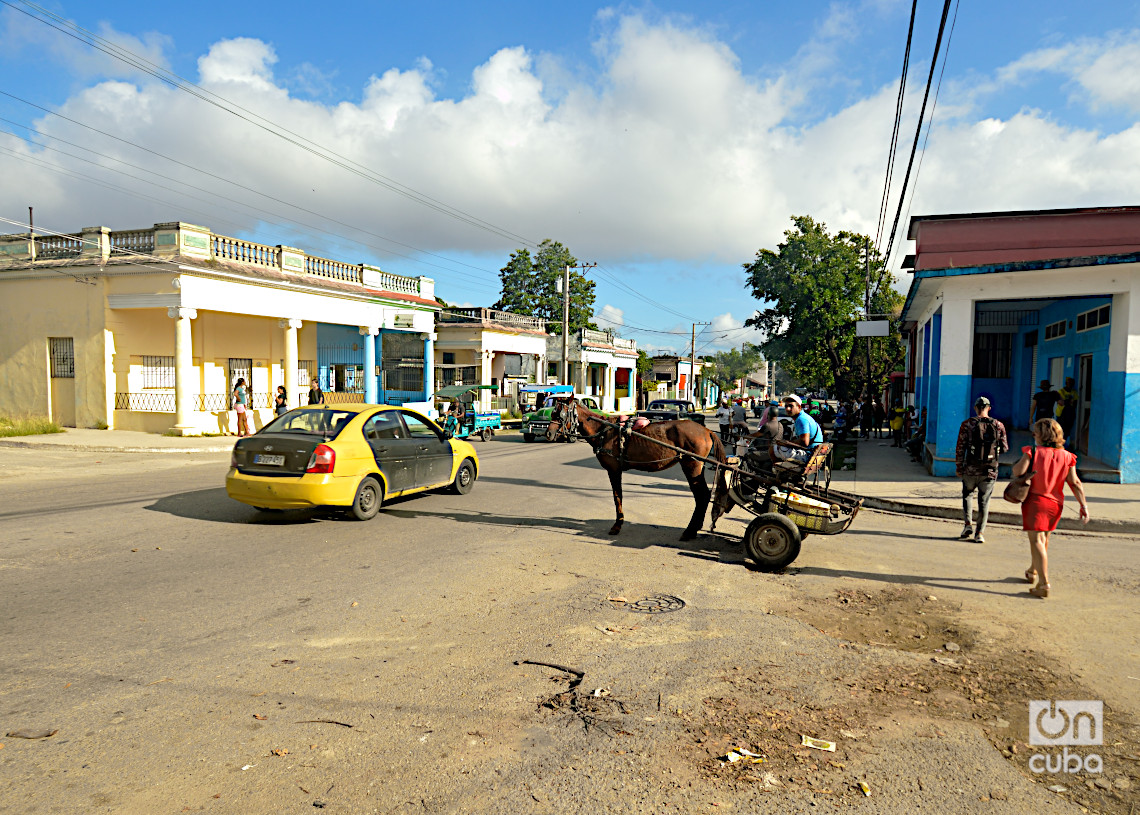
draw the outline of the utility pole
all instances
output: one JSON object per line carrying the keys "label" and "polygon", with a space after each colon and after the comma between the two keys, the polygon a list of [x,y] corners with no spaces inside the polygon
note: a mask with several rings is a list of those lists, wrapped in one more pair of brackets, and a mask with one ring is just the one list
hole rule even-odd
{"label": "utility pole", "polygon": [[690,392],[691,396],[690,400],[697,406],[698,400],[696,386],[695,349],[695,329],[697,325],[710,326],[712,322],[694,322],[692,325],[692,333],[690,359]]}
{"label": "utility pole", "polygon": [[568,352],[570,289],[570,269],[587,269],[596,267],[597,263],[589,264],[565,265],[563,276],[560,280],[563,298],[562,345],[562,369],[561,384],[570,385]]}
{"label": "utility pole", "polygon": [[[870,269],[869,236],[865,240],[865,267],[866,279],[865,302],[865,320],[870,320]],[[866,387],[868,396],[871,395],[872,382],[871,361],[871,336],[866,336],[866,356],[867,372]],[[876,395],[875,402],[879,401]]]}

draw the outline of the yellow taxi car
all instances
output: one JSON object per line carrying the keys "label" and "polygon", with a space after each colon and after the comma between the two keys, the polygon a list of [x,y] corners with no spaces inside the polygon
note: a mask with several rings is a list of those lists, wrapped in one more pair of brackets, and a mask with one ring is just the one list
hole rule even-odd
{"label": "yellow taxi car", "polygon": [[465,441],[447,438],[443,430],[426,416],[402,407],[356,404],[331,406],[321,405],[297,408],[274,419],[256,434],[237,440],[225,484],[229,497],[264,511],[330,506],[344,507],[359,520],[374,518],[384,500],[450,485],[454,492],[465,495],[473,488],[480,466],[474,447]]}

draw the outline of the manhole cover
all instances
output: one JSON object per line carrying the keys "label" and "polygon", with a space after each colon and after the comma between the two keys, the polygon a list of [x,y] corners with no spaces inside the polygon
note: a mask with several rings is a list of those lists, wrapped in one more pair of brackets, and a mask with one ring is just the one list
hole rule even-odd
{"label": "manhole cover", "polygon": [[680,598],[669,595],[656,595],[638,600],[626,602],[621,606],[626,610],[637,613],[647,613],[651,614],[677,611],[685,607],[685,602]]}

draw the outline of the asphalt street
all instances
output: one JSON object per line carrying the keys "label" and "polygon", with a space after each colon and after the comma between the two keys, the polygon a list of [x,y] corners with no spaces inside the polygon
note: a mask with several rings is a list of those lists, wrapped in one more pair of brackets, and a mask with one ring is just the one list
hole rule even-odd
{"label": "asphalt street", "polygon": [[[229,500],[222,485],[229,457],[0,450],[0,783],[0,810],[14,812],[466,812],[913,811],[916,804],[952,812],[1129,812],[1140,784],[1135,725],[1140,716],[1140,541],[1122,536],[1059,534],[1050,551],[1054,597],[1036,601],[1017,580],[1029,557],[1021,530],[991,527],[985,546],[956,541],[956,523],[864,512],[846,535],[807,538],[800,558],[782,575],[763,574],[747,567],[739,543],[747,516],[739,509],[691,544],[677,541],[693,505],[680,472],[626,475],[624,530],[612,539],[613,507],[607,480],[585,444],[526,444],[508,433],[478,447],[482,470],[472,494],[435,493],[394,501],[366,524],[324,511],[267,516]],[[1106,714],[1103,774],[1044,776],[1027,770],[1028,701],[1037,698],[1104,700]],[[733,746],[765,756],[761,763],[723,759]],[[835,753],[800,746],[804,735],[836,742]],[[635,613],[647,599],[662,612]]]}

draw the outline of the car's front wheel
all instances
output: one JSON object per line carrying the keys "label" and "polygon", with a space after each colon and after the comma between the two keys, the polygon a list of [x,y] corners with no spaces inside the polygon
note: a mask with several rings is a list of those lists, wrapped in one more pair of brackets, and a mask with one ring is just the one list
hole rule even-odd
{"label": "car's front wheel", "polygon": [[452,488],[453,492],[462,495],[469,493],[475,484],[476,476],[474,465],[469,458],[462,462],[456,474],[452,484]]}
{"label": "car's front wheel", "polygon": [[378,512],[382,503],[383,493],[382,488],[375,478],[370,476],[363,479],[358,487],[350,512],[353,517],[363,521],[372,519]]}

